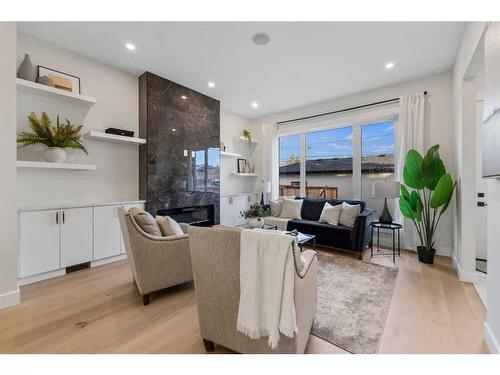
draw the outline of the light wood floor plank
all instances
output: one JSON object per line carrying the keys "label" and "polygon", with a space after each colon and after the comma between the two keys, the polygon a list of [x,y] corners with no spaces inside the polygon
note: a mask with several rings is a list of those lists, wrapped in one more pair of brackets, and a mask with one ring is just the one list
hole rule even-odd
{"label": "light wood floor plank", "polygon": [[[150,305],[145,307],[134,285],[126,260],[22,287],[22,304],[0,311],[0,353],[205,353],[199,330],[196,301],[192,284],[187,284],[154,294]],[[379,348],[379,353],[488,353],[483,338],[483,323],[486,317],[485,310],[472,285],[458,281],[449,258],[437,257],[435,266],[420,264],[413,253],[403,252],[396,264],[399,271],[393,296]],[[305,352],[309,353],[344,354],[344,350],[311,335]],[[372,262],[393,267],[392,263],[384,258],[374,258]],[[215,353],[232,353],[228,349],[217,346]],[[369,261],[369,254],[365,254],[365,261]]]}

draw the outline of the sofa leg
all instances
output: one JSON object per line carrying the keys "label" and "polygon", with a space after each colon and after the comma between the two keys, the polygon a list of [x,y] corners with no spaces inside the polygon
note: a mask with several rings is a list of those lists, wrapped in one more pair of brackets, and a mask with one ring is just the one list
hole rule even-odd
{"label": "sofa leg", "polygon": [[359,260],[363,260],[363,252],[361,252],[363,251],[359,252],[358,257]]}
{"label": "sofa leg", "polygon": [[143,302],[144,306],[145,306],[149,305],[150,301],[150,294],[145,294],[147,295],[143,295]]}
{"label": "sofa leg", "polygon": [[209,352],[213,352],[215,347],[215,346],[214,342],[209,340],[203,339],[204,346],[206,351]]}

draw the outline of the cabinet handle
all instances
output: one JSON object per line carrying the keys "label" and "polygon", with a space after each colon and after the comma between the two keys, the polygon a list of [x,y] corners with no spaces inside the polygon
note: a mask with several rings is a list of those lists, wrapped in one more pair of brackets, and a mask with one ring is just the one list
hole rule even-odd
{"label": "cabinet handle", "polygon": [[56,212],[56,224],[59,224],[59,212]]}
{"label": "cabinet handle", "polygon": [[66,212],[62,211],[62,222],[64,225],[65,221],[65,213]]}

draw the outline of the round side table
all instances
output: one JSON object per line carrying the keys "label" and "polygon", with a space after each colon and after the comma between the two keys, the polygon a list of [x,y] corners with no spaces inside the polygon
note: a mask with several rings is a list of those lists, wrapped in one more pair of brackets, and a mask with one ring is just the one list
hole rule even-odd
{"label": "round side table", "polygon": [[[371,259],[375,255],[381,255],[391,260],[395,263],[396,251],[398,256],[400,256],[400,231],[403,225],[396,223],[387,224],[378,222],[373,222],[370,224],[372,228],[371,239]],[[392,231],[392,255],[380,250],[380,229],[386,229]],[[377,247],[374,255],[374,242],[373,240],[375,229],[377,230]],[[397,236],[397,248],[396,245],[396,234]]]}

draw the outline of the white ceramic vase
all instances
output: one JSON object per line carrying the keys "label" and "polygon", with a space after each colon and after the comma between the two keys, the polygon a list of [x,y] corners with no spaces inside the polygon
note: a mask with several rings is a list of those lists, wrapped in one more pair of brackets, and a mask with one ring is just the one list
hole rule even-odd
{"label": "white ceramic vase", "polygon": [[62,163],[66,160],[66,153],[62,148],[56,147],[48,147],[44,152],[44,157],[47,162]]}
{"label": "white ceramic vase", "polygon": [[252,228],[262,228],[264,224],[264,219],[261,217],[257,217],[255,218],[248,218],[247,221],[248,226]]}

